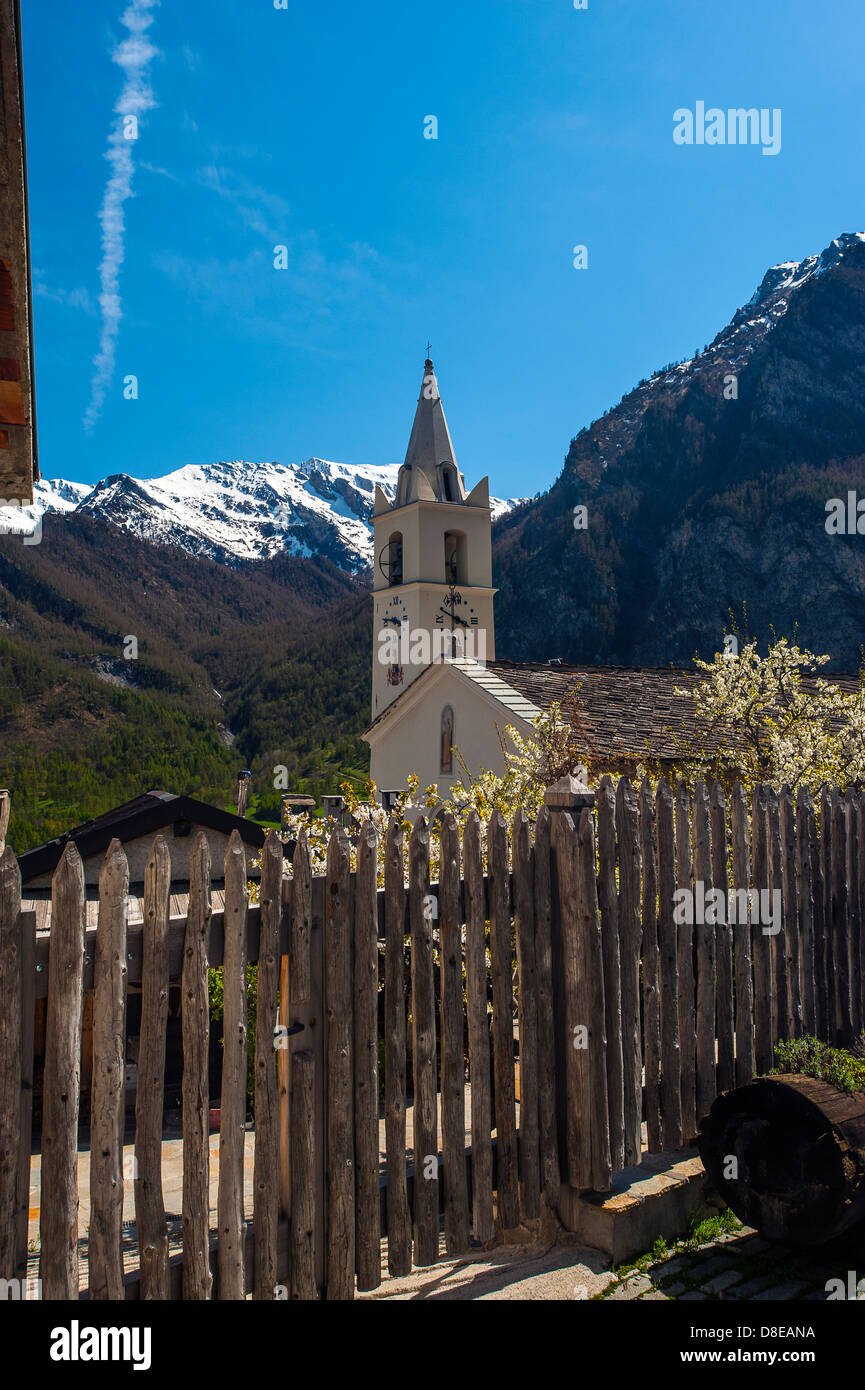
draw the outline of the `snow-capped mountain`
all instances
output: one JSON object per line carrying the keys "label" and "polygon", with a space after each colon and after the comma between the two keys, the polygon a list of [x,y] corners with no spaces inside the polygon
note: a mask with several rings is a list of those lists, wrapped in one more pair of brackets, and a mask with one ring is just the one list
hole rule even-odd
{"label": "snow-capped mountain", "polygon": [[[268,558],[283,551],[296,556],[324,555],[345,570],[356,572],[373,562],[372,517],[376,484],[390,499],[394,498],[399,465],[355,467],[313,457],[300,465],[237,461],[185,466],[161,478],[137,480],[125,474],[112,475],[92,487],[56,480],[36,484],[34,506],[23,510],[6,529],[25,530],[36,527],[45,512],[93,515],[150,542],[173,545],[192,555],[203,555],[229,565]],[[519,499],[491,499],[493,519],[511,510]]]}

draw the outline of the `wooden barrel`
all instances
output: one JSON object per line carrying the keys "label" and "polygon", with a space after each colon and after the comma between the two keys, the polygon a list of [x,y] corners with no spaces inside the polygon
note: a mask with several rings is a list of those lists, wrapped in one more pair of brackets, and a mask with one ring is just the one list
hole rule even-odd
{"label": "wooden barrel", "polygon": [[865,1218],[865,1090],[848,1096],[826,1082],[800,1075],[757,1077],[751,1083],[718,1096],[700,1126],[699,1149],[704,1166],[716,1188],[736,1215],[770,1239],[805,1245],[827,1242]]}

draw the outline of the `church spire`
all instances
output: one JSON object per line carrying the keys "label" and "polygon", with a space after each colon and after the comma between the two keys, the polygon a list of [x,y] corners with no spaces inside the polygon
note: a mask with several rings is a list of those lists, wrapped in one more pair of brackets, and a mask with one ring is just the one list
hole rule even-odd
{"label": "church spire", "polygon": [[446,420],[432,361],[428,356],[424,365],[424,375],[403,468],[411,471],[411,494],[422,495],[427,491],[421,486],[421,493],[417,494],[418,474],[423,474],[432,489],[434,497],[441,501],[464,501],[465,487],[456,462],[455,453]]}

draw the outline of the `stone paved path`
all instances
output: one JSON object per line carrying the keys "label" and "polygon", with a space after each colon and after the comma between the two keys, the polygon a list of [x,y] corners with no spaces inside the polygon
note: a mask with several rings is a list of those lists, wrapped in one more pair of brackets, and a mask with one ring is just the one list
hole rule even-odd
{"label": "stone paved path", "polygon": [[859,1287],[858,1298],[865,1301],[865,1232],[862,1228],[830,1246],[808,1251],[769,1243],[747,1226],[720,1236],[702,1246],[677,1245],[663,1259],[639,1261],[639,1268],[618,1272],[598,1297],[604,1299],[627,1300],[635,1299],[696,1301],[713,1300],[777,1301],[827,1301],[831,1295],[826,1286],[831,1279],[841,1278],[846,1289]]}

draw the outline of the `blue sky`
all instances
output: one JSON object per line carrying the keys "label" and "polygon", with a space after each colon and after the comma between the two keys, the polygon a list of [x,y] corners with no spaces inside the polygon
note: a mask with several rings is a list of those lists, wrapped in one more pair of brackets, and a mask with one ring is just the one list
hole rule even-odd
{"label": "blue sky", "polygon": [[[749,297],[768,265],[817,252],[842,231],[865,230],[861,57],[865,44],[865,9],[860,0],[725,0],[592,0],[579,12],[570,0],[377,0],[377,4],[258,0],[161,0],[142,39],[157,51],[145,63],[138,140],[127,143],[133,194],[124,204],[116,351],[103,363],[104,401],[92,389],[103,326],[100,304],[101,209],[111,171],[107,155],[125,75],[111,55],[130,32],[121,22],[128,0],[23,0],[40,457],[43,476],[91,481],[116,472],[152,477],[186,464],[238,458],[297,462],[313,454],[350,463],[394,463],[404,455],[429,338],[459,462],[470,485],[487,472],[497,496],[535,494],[556,478],[571,436],[658,367],[701,348]],[[753,146],[676,146],[672,112],[700,101],[708,106],[782,109],[782,147],[774,157]],[[588,246],[588,270],[573,268],[574,245]],[[124,400],[124,377],[139,380],[139,399]],[[423,138],[427,115],[438,117],[438,140]],[[273,268],[277,244],[288,247],[288,269]]]}

